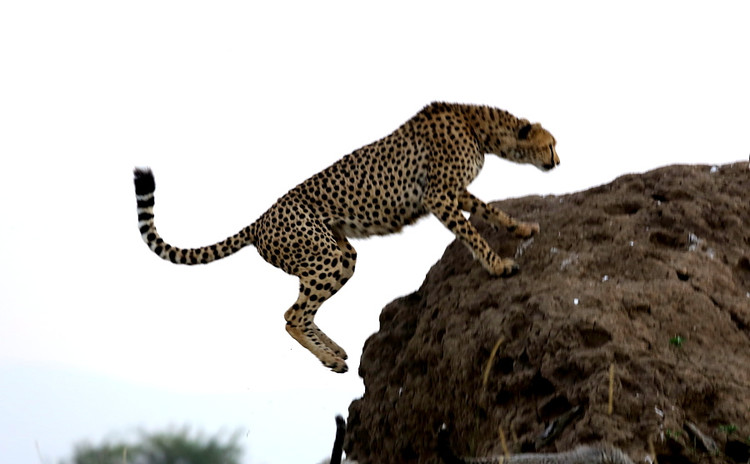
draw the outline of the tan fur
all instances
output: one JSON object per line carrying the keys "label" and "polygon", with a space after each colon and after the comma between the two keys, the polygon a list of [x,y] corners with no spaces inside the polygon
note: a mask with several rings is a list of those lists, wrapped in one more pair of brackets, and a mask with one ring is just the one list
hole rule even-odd
{"label": "tan fur", "polygon": [[559,164],[554,137],[542,127],[495,108],[470,105],[434,103],[429,105],[387,137],[358,149],[295,187],[282,197],[254,223],[221,242],[205,247],[189,249],[174,247],[159,237],[153,221],[154,183],[150,170],[135,170],[140,231],[143,239],[156,254],[175,263],[194,264],[205,263],[228,256],[246,245],[255,245],[264,260],[301,279],[298,300],[285,313],[288,333],[334,372],[346,372],[346,352],[322,332],[314,322],[314,317],[321,304],[339,290],[354,273],[357,253],[347,239],[394,233],[428,213],[433,214],[465,244],[485,269],[494,276],[509,276],[519,269],[512,259],[498,256],[465,218],[461,211],[474,213],[495,226],[506,228],[518,237],[527,237],[539,232],[539,224],[521,222],[473,196],[466,189],[482,169],[485,153],[494,154],[514,162],[531,164],[546,171]]}

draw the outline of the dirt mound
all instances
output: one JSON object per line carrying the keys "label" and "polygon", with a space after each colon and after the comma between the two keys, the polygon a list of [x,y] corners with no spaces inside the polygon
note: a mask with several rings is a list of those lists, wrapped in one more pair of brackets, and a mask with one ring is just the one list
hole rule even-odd
{"label": "dirt mound", "polygon": [[[747,162],[723,166],[671,166],[643,174],[624,176],[607,185],[565,196],[529,197],[498,202],[500,208],[522,219],[540,222],[542,234],[524,243],[475,219],[474,223],[493,248],[506,256],[516,256],[522,271],[511,279],[491,278],[461,244],[454,242],[430,271],[419,291],[386,305],[380,317],[380,330],[366,341],[359,373],[364,379],[365,395],[350,405],[345,451],[361,463],[439,463],[435,452],[438,427],[445,422],[451,430],[450,444],[457,454],[475,456],[503,454],[497,431],[502,427],[511,453],[568,450],[580,444],[606,441],[623,449],[637,462],[644,462],[652,443],[660,463],[747,461],[750,438],[750,173]],[[613,413],[608,413],[610,368],[614,366]]]}

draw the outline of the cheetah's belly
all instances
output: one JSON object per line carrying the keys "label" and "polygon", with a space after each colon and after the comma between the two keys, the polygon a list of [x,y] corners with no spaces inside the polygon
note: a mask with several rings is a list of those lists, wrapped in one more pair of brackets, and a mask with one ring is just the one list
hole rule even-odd
{"label": "cheetah's belly", "polygon": [[333,226],[347,237],[360,238],[376,235],[385,235],[398,232],[405,226],[412,224],[428,212],[422,203],[422,187],[414,187],[411,192],[405,193],[400,195],[389,192],[368,202],[366,207],[362,209],[355,209],[352,213],[339,218]]}

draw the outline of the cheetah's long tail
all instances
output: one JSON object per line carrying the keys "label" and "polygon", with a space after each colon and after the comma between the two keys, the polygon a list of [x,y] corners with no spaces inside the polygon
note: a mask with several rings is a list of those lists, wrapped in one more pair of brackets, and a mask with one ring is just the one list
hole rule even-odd
{"label": "cheetah's long tail", "polygon": [[255,242],[255,233],[253,224],[244,228],[234,235],[212,245],[198,248],[179,248],[166,243],[159,235],[155,227],[153,210],[154,202],[155,183],[152,171],[148,168],[135,168],[134,173],[134,180],[137,203],[138,223],[142,238],[152,251],[163,259],[179,264],[206,264],[233,254],[242,248]]}

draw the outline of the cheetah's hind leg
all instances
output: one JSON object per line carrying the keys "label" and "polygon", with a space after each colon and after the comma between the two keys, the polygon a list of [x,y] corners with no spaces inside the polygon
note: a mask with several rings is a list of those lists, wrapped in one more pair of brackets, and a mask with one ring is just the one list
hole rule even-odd
{"label": "cheetah's hind leg", "polygon": [[338,291],[348,280],[354,272],[356,253],[349,243],[342,238],[337,240],[328,247],[327,252],[309,256],[299,272],[300,282],[300,292],[297,301],[285,314],[287,332],[304,347],[316,356],[325,366],[338,373],[345,373],[348,369],[345,360],[347,356],[345,351],[325,334],[314,322],[314,317],[321,304]]}
{"label": "cheetah's hind leg", "polygon": [[338,373],[345,373],[348,369],[344,359],[325,343],[324,338],[330,343],[333,343],[313,322],[314,313],[320,305],[319,301],[311,302],[305,291],[310,288],[304,283],[300,283],[302,289],[296,303],[285,313],[286,327],[287,332],[299,343],[318,358],[323,365]]}

